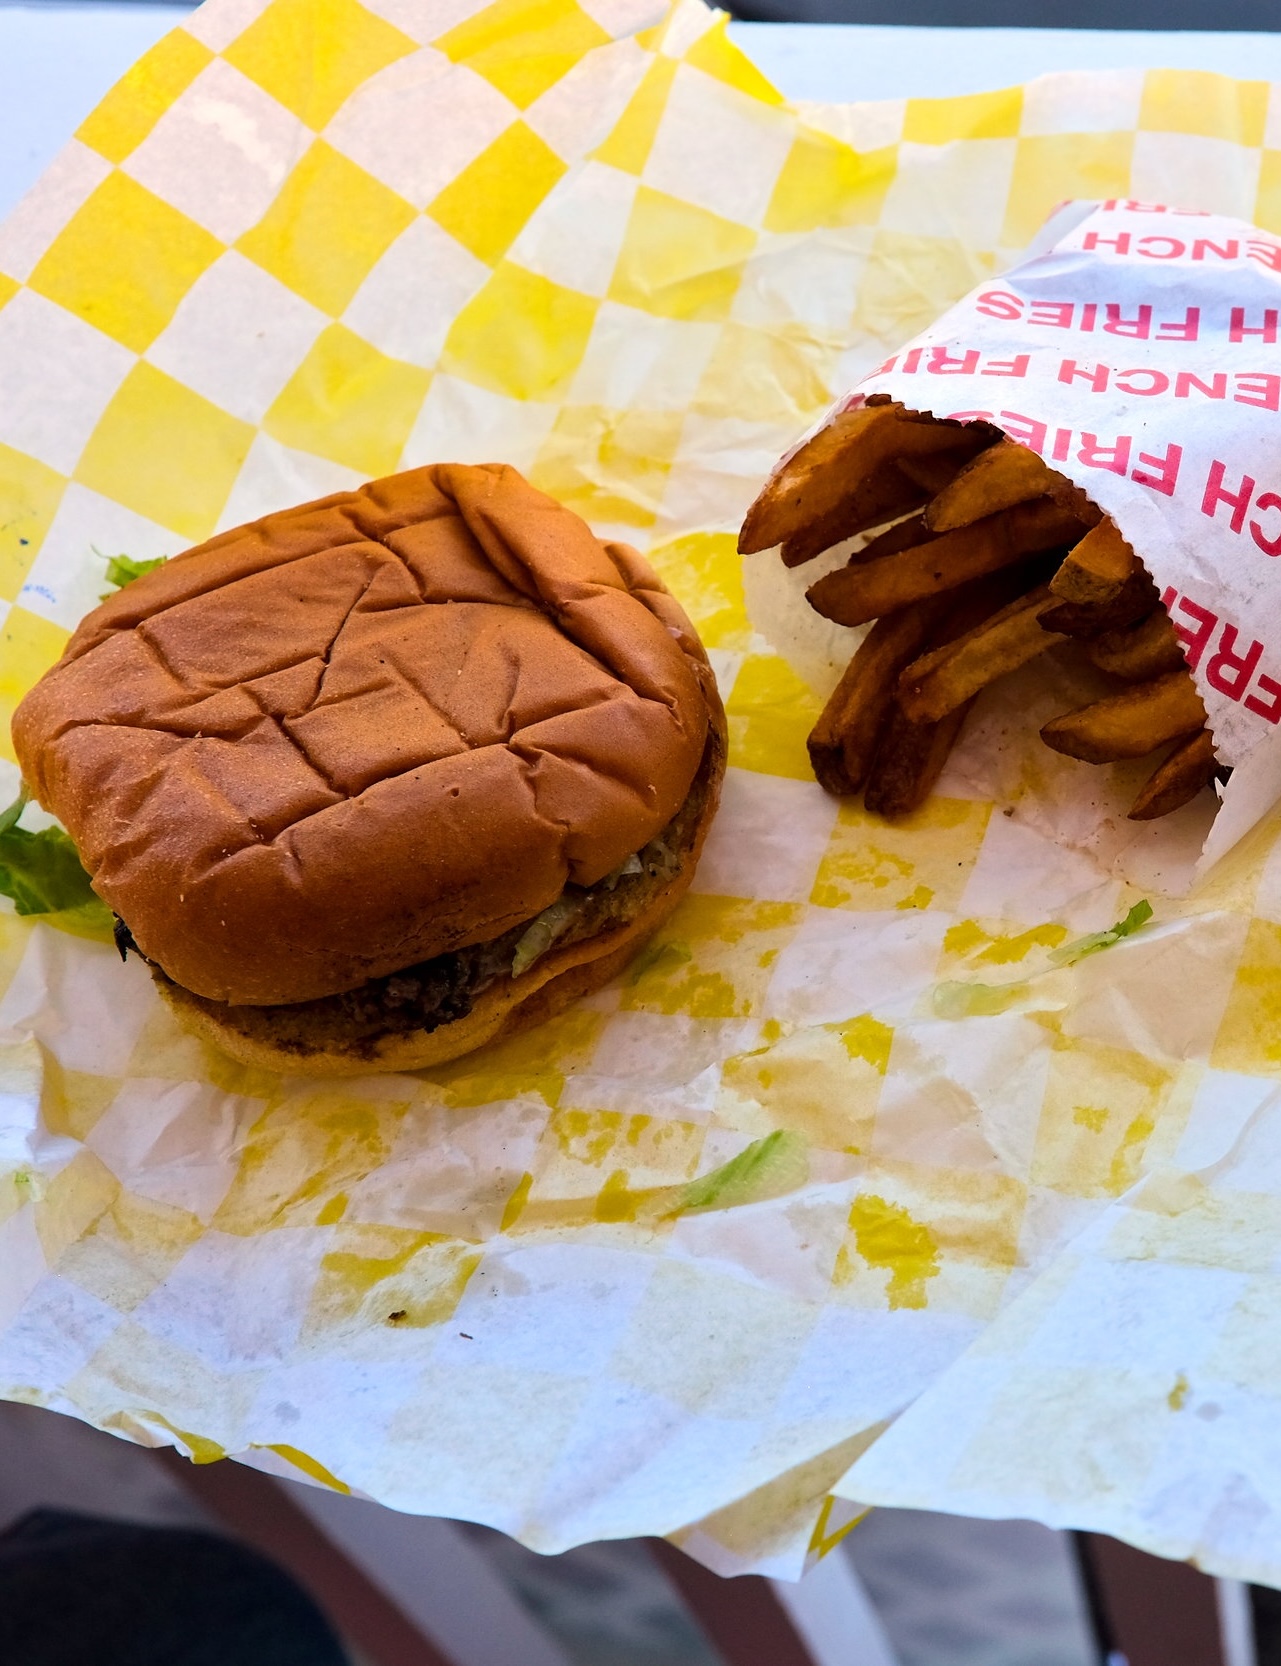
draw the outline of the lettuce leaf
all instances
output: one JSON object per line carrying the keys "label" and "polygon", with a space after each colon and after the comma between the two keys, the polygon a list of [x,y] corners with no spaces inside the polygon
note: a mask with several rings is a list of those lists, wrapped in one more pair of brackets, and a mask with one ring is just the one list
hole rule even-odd
{"label": "lettuce leaf", "polygon": [[[937,1016],[951,1020],[973,1017],[1000,1015],[1026,995],[1032,984],[1027,977],[1003,983],[969,982],[962,980],[947,980],[936,985],[932,993],[932,1006]],[[1052,950],[1048,956],[1050,970],[1071,966],[1088,956],[1105,950],[1138,931],[1153,915],[1151,903],[1144,899],[1132,906],[1125,917],[1107,929],[1089,934]]]}
{"label": "lettuce leaf", "polygon": [[511,977],[518,977],[546,953],[569,926],[582,905],[571,899],[561,898],[535,917],[516,944],[511,969]]}
{"label": "lettuce leaf", "polygon": [[998,1015],[1006,1011],[1024,996],[1029,987],[1028,979],[1021,979],[999,984],[949,980],[936,985],[933,992],[932,1005],[937,1016],[947,1019]]}
{"label": "lettuce leaf", "polygon": [[800,1136],[790,1130],[778,1130],[753,1142],[727,1163],[692,1182],[685,1188],[676,1211],[680,1214],[741,1206],[796,1190],[808,1180],[809,1168],[805,1142]]}
{"label": "lettuce leaf", "polygon": [[1138,931],[1153,915],[1152,904],[1146,899],[1142,899],[1131,908],[1125,917],[1106,930],[1092,933],[1063,945],[1050,953],[1049,959],[1055,966],[1070,966],[1089,955],[1105,950],[1124,938]]}
{"label": "lettuce leaf", "polygon": [[110,941],[113,935],[113,914],[94,892],[71,839],[61,828],[51,827],[33,833],[16,825],[27,801],[25,792],[0,817],[0,894],[12,899],[20,916],[43,915],[48,923],[75,934]]}
{"label": "lettuce leaf", "polygon": [[[146,573],[163,564],[166,558],[162,557],[145,560],[139,560],[123,554],[111,557],[103,557],[107,560],[106,581],[114,589],[122,589]],[[107,599],[111,591],[102,594],[101,600]]]}

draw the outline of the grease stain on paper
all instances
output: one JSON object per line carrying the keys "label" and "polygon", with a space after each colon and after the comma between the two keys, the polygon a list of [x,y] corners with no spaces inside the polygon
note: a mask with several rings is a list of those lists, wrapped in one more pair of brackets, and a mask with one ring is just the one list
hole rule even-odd
{"label": "grease stain on paper", "polygon": [[1068,927],[1052,921],[1036,925],[1017,933],[990,932],[973,919],[965,919],[948,928],[944,938],[944,953],[979,963],[1003,965],[1021,962],[1036,948],[1056,949],[1068,935]]}
{"label": "grease stain on paper", "polygon": [[957,908],[985,836],[992,806],[977,801],[936,797],[892,827],[869,815],[861,806],[842,803],[809,898],[815,906],[863,911],[919,908],[927,905],[939,909]]}
{"label": "grease stain on paper", "polygon": [[940,1272],[940,1250],[937,1238],[928,1226],[912,1217],[908,1210],[871,1193],[857,1197],[850,1211],[849,1224],[857,1253],[870,1268],[890,1273],[886,1291],[889,1308],[924,1308],[927,1304],[927,1282]]}
{"label": "grease stain on paper", "polygon": [[714,1020],[751,1017],[757,1011],[767,989],[776,955],[791,939],[805,911],[797,904],[701,894],[687,896],[672,919],[670,937],[661,938],[635,963],[622,993],[622,1009]]}
{"label": "grease stain on paper", "polygon": [[398,1328],[423,1329],[442,1323],[454,1313],[483,1255],[481,1247],[440,1234],[386,1226],[348,1226],[337,1228],[332,1249],[322,1258],[304,1331],[313,1335],[340,1325],[364,1329],[383,1326],[394,1312]]}

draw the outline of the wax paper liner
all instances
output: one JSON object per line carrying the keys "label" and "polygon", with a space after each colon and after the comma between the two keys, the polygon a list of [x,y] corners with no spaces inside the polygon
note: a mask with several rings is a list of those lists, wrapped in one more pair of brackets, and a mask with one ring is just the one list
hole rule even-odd
{"label": "wax paper liner", "polygon": [[[241,1460],[415,1511],[485,1520],[546,1551],[600,1536],[666,1532],[717,1569],[794,1575],[857,1515],[831,1491],[853,1461],[909,1439],[911,1403],[968,1405],[965,1349],[1009,1323],[1149,1187],[1199,1184],[1227,1223],[1235,1205],[1203,1142],[1268,1098],[1279,1074],[1271,979],[1281,962],[1281,906],[1268,816],[1188,893],[1204,812],[1138,831],[1119,818],[1123,785],[1028,745],[1029,720],[1070,694],[1068,671],[1024,677],[978,709],[938,797],[908,826],[885,830],[823,796],[809,778],[803,739],[850,644],[812,615],[774,557],[738,561],[734,528],[772,463],[847,388],[976,285],[1012,265],[1058,200],[1135,196],[1281,226],[1281,117],[1271,88],[1182,73],[1061,76],[975,98],[822,109],[788,107],[692,2],[666,13],[628,0],[212,0],[141,60],[0,232],[0,699],[11,709],[104,586],[105,555],[162,556],[259,512],[427,459],[510,460],[605,532],[645,546],[704,634],[727,697],[734,747],[724,804],[692,897],[624,979],[539,1032],[434,1073],[341,1083],[287,1081],[236,1068],[183,1035],[111,948],[6,914],[0,920],[1,1059],[0,1389],[142,1442]],[[1243,1244],[1228,1226],[1193,1240],[1225,1291],[1222,1324],[1195,1341],[1180,1287],[1131,1327],[1117,1277],[1114,1335],[1132,1334],[1131,1370],[1166,1370],[1155,1337],[1188,1336],[1182,1408],[1152,1414],[1198,1439],[1204,1522],[1193,1553],[1225,1567],[1242,1520],[1236,1398],[1216,1390],[1217,1422],[1195,1417],[1201,1375],[1260,1384],[1259,1280],[1229,1292]],[[1173,1521],[1157,1467],[1060,1507],[1045,1466],[1098,1477],[1079,1423],[1045,1421],[1026,1469],[980,1458],[984,1508],[1078,1518],[1165,1546]],[[1067,1328],[1057,1356],[1099,1399],[1098,1426],[1140,1437],[1149,1409],[1119,1393]],[[926,1442],[875,1485],[945,1507],[978,1507]],[[1257,1440],[1249,1447],[1258,1577],[1281,1579],[1266,1502],[1279,1466]],[[1049,956],[1122,916],[1144,895],[1157,914],[1143,931],[1070,965]],[[985,1017],[941,1018],[938,986],[999,984]],[[1167,1233],[1145,1266],[1177,1273],[1187,1248]],[[1020,1382],[1018,1348],[1004,1345],[1004,1382]]]}

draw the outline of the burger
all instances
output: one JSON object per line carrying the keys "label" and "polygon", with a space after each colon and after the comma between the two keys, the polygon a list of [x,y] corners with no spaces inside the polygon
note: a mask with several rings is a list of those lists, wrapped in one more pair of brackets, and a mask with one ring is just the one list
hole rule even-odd
{"label": "burger", "polygon": [[550,1016],[612,978],[672,911],[689,884],[720,795],[726,725],[707,658],[686,616],[635,550],[597,539],[583,521],[504,466],[438,465],[403,473],[233,529],[147,573],[86,616],[59,661],[20,703],[12,727],[26,787],[69,831],[97,893],[115,913],[117,944],[144,957],[161,993],[186,1025],[233,1057],[256,1066],[312,1074],[415,1069],[442,1063]]}

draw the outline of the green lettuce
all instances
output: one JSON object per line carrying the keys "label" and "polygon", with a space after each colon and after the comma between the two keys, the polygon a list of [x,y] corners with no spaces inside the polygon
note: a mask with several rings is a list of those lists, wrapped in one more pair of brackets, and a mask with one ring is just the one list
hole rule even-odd
{"label": "green lettuce", "polygon": [[0,894],[11,898],[20,916],[45,916],[47,923],[76,934],[110,941],[113,934],[113,914],[94,892],[71,838],[61,828],[51,827],[32,832],[17,825],[28,800],[24,789],[16,802],[0,815]]}
{"label": "green lettuce", "polygon": [[1089,934],[1052,951],[1049,958],[1057,966],[1070,966],[1089,955],[1105,950],[1124,938],[1138,931],[1154,914],[1150,901],[1143,899],[1134,905],[1124,918],[1105,930]]}
{"label": "green lettuce", "polygon": [[750,1144],[733,1159],[691,1183],[684,1189],[676,1213],[685,1213],[735,1207],[788,1193],[801,1187],[808,1178],[809,1169],[805,1141],[790,1130],[777,1130],[769,1135]]}
{"label": "green lettuce", "polygon": [[[107,583],[114,589],[122,589],[146,573],[163,564],[166,558],[162,557],[145,560],[139,560],[123,554],[104,558],[107,562],[106,577]],[[108,590],[100,599],[105,600],[110,593]]]}
{"label": "green lettuce", "polygon": [[[936,985],[932,993],[932,1005],[937,1016],[948,1019],[999,1015],[1008,1010],[1026,995],[1032,984],[1027,977],[1003,983],[968,982],[963,980],[947,980]],[[1144,899],[1132,906],[1125,917],[1109,928],[1081,937],[1050,952],[1048,959],[1053,970],[1071,966],[1088,956],[1103,951],[1136,932],[1153,916],[1151,903]]]}
{"label": "green lettuce", "polygon": [[518,977],[546,953],[571,924],[581,905],[563,897],[536,916],[516,944],[511,971],[512,977]]}

